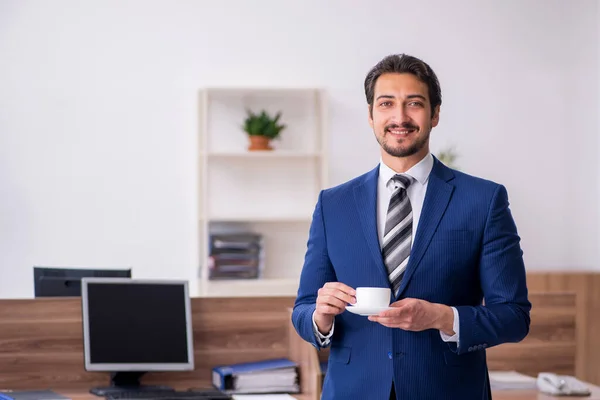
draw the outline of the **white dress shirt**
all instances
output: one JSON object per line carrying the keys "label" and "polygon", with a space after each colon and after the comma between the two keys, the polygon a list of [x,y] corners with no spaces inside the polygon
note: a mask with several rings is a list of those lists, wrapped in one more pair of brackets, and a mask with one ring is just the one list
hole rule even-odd
{"label": "white dress shirt", "polygon": [[[427,188],[429,176],[433,166],[434,160],[430,152],[422,160],[404,173],[413,178],[412,182],[407,189],[407,193],[412,207],[413,217],[412,240],[414,241],[423,204]],[[383,243],[383,239],[389,201],[398,184],[390,179],[397,173],[380,160],[377,193],[377,223],[379,243]],[[458,342],[459,338],[459,317],[456,308],[452,307],[454,315],[453,328],[455,335],[449,336],[440,331],[441,339],[447,342]],[[313,327],[319,343],[322,347],[329,345],[330,339],[333,333],[334,325],[327,335],[322,335],[318,330],[315,322],[313,312]]]}

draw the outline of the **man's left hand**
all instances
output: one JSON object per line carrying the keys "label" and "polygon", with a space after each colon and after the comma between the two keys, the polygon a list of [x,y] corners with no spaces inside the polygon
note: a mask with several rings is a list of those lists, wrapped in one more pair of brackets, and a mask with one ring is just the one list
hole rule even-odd
{"label": "man's left hand", "polygon": [[409,331],[421,331],[429,329],[437,329],[450,336],[454,335],[453,326],[454,315],[452,309],[448,306],[441,304],[431,303],[424,300],[412,298],[406,298],[390,304],[393,309],[384,311],[375,316],[369,316],[369,320],[379,323],[387,327],[394,328],[398,328]]}

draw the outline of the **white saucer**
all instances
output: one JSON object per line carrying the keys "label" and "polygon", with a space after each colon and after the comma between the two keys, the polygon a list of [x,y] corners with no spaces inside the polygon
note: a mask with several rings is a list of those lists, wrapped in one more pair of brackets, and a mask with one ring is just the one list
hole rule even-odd
{"label": "white saucer", "polygon": [[346,310],[352,313],[364,316],[376,315],[383,311],[388,310],[393,308],[388,306],[384,307],[362,307],[350,305],[346,306]]}

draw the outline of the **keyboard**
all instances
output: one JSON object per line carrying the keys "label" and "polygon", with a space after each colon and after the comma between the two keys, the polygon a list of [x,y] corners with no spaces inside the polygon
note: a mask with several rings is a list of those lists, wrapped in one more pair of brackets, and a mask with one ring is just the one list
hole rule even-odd
{"label": "keyboard", "polygon": [[151,391],[146,390],[142,391],[125,391],[107,394],[105,397],[106,400],[168,400],[232,400],[232,397],[222,392],[215,389],[194,389],[196,390],[184,391],[169,391],[167,390]]}

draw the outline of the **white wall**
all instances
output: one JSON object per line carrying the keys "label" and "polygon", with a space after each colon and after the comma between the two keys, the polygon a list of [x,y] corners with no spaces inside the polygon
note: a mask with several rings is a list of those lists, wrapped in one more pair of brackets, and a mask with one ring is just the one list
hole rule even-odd
{"label": "white wall", "polygon": [[378,147],[368,126],[362,83],[368,68],[388,53],[407,52],[429,61],[441,80],[444,101],[440,126],[433,132],[433,150],[452,143],[460,153],[459,165],[467,172],[496,180],[507,185],[522,238],[528,269],[599,268],[598,244],[600,168],[598,161],[599,23],[597,2],[593,0],[428,1],[305,1],[301,2],[263,1],[100,1],[96,2],[0,0],[0,297],[32,296],[31,265],[115,266],[132,265],[137,276],[194,278],[198,254],[196,201],[197,89],[206,86],[260,85],[324,86],[331,96],[330,182],[339,183],[372,168],[378,160]]}

